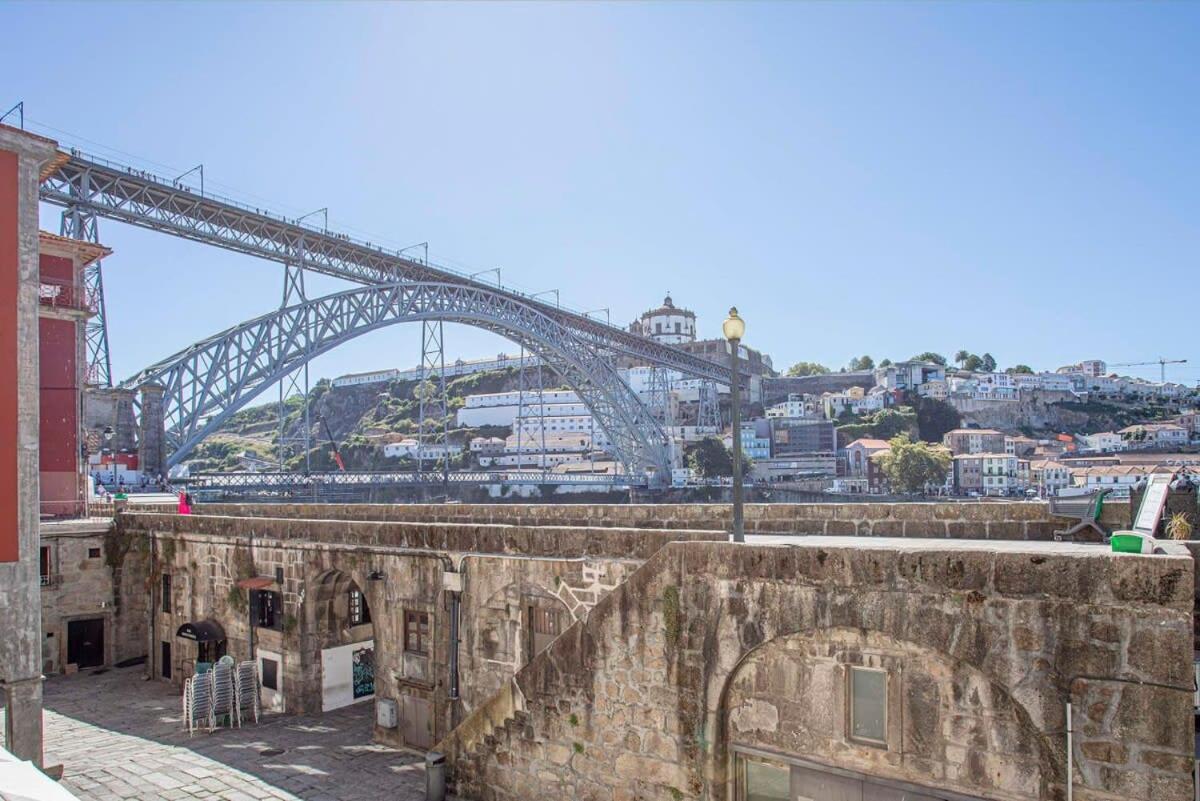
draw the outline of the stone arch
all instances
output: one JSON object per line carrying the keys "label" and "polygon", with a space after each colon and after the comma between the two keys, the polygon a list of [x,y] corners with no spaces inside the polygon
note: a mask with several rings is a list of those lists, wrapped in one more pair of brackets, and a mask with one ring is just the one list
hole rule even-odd
{"label": "stone arch", "polygon": [[[1052,797],[1052,788],[1063,783],[1060,750],[1035,726],[1026,707],[1005,687],[977,667],[942,652],[871,629],[829,628],[798,631],[774,636],[745,651],[723,679],[713,721],[713,787],[726,787],[725,798],[734,799],[734,746],[750,747],[898,782],[941,787],[998,801],[1031,801]],[[889,724],[888,749],[854,743],[845,737],[845,670],[854,664],[888,669],[889,715],[897,711],[900,721]]]}
{"label": "stone arch", "polygon": [[475,703],[490,697],[509,678],[531,659],[537,646],[546,647],[545,637],[540,637],[536,643],[530,633],[530,607],[552,616],[558,632],[565,631],[574,620],[571,610],[566,603],[553,592],[540,584],[522,578],[503,585],[494,591],[480,604],[468,630],[463,628],[473,676],[462,682],[465,708],[470,709]]}
{"label": "stone arch", "polygon": [[362,593],[364,603],[369,604],[366,588],[350,573],[337,568],[329,568],[317,573],[309,583],[306,604],[311,630],[322,642],[323,648],[349,639],[350,629],[355,627],[350,620],[350,592],[355,591]]}

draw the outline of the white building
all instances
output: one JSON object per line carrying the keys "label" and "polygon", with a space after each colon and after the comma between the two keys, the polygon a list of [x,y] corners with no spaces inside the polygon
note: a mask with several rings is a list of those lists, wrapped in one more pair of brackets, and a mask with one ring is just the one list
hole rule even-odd
{"label": "white building", "polygon": [[669,294],[664,300],[661,307],[644,312],[637,321],[631,324],[631,330],[666,344],[678,344],[696,341],[696,314],[690,310],[680,308],[675,306]]}
{"label": "white building", "polygon": [[337,388],[392,381],[400,378],[400,371],[396,369],[381,370],[359,373],[343,375],[332,380],[331,386]]}
{"label": "white building", "polygon": [[1132,488],[1148,473],[1153,471],[1154,467],[1130,465],[1123,466],[1117,465],[1072,469],[1072,486],[1085,488],[1089,492],[1094,492],[1100,489],[1110,489],[1114,497],[1128,497]]}
{"label": "white building", "polygon": [[419,446],[416,439],[405,439],[398,442],[386,443],[383,449],[384,456],[388,458],[401,458],[405,457],[413,459],[432,460],[442,459],[448,455],[452,457],[461,454],[463,450],[463,445],[455,443],[429,443]]}
{"label": "white building", "polygon": [[1126,444],[1124,438],[1116,432],[1100,432],[1093,434],[1076,436],[1082,442],[1087,450],[1105,453],[1126,450]]}
{"label": "white building", "polygon": [[1122,429],[1118,432],[1123,439],[1127,448],[1171,448],[1186,445],[1190,438],[1190,431],[1183,426],[1175,423],[1147,423],[1130,426]]}
{"label": "white building", "polygon": [[946,380],[934,380],[923,383],[917,387],[917,394],[922,397],[927,397],[943,401],[947,399],[949,395],[949,386]]}
{"label": "white building", "polygon": [[517,392],[491,393],[468,396],[456,415],[457,424],[464,427],[495,426],[511,427],[521,408],[522,399],[525,413],[536,414],[544,403],[544,414],[570,414],[589,413],[586,407],[573,390],[545,390],[540,397],[536,391],[521,393]]}
{"label": "white building", "polygon": [[787,400],[769,407],[765,411],[766,417],[770,419],[779,418],[801,418],[814,416],[819,413],[817,409],[823,409],[823,404],[812,396],[796,393],[788,394]]}

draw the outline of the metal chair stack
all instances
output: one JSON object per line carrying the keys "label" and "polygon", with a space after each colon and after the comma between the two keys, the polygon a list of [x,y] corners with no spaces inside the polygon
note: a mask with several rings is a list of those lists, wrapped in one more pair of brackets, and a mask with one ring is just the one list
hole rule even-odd
{"label": "metal chair stack", "polygon": [[237,716],[239,725],[246,719],[252,717],[254,722],[258,722],[260,709],[259,686],[257,663],[253,661],[244,661],[237,664],[234,675]]}
{"label": "metal chair stack", "polygon": [[197,729],[211,731],[217,727],[213,709],[213,693],[212,672],[193,676],[187,679],[184,686],[183,703],[183,710],[185,723],[190,735]]}

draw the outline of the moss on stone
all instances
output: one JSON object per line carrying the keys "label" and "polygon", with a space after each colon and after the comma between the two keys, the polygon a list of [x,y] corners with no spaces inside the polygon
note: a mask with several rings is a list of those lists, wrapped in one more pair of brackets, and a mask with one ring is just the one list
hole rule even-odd
{"label": "moss on stone", "polygon": [[663,610],[666,639],[669,646],[676,647],[679,641],[681,630],[681,618],[679,590],[676,586],[672,585],[666,587],[663,592]]}

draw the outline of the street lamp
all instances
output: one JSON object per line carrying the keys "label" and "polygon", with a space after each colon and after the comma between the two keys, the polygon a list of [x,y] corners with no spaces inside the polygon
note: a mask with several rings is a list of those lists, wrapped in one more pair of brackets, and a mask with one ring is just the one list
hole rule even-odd
{"label": "street lamp", "polygon": [[723,333],[730,345],[731,384],[731,419],[733,444],[732,453],[733,481],[733,521],[731,538],[733,542],[745,542],[743,520],[743,486],[741,464],[740,397],[740,379],[738,365],[738,352],[740,343],[745,331],[745,322],[738,314],[736,307],[731,307],[729,315],[723,323]]}

